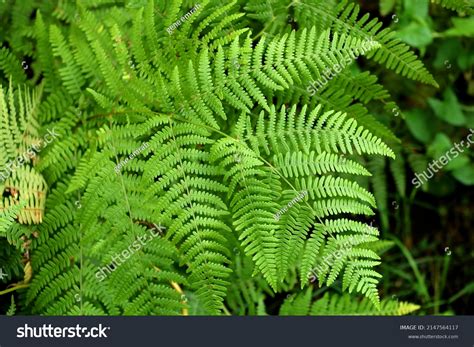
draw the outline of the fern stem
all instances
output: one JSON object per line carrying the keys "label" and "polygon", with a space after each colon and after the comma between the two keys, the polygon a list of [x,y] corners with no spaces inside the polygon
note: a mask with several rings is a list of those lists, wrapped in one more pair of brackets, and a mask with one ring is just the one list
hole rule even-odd
{"label": "fern stem", "polygon": [[16,286],[15,286],[11,288],[7,289],[3,291],[0,291],[0,295],[3,295],[16,290],[19,289],[25,288],[29,287],[29,284],[21,284]]}
{"label": "fern stem", "polygon": [[223,309],[224,313],[228,316],[231,316],[232,315],[228,309],[227,309],[225,305],[223,305]]}
{"label": "fern stem", "polygon": [[[171,284],[172,286],[179,294],[184,295],[184,293],[179,284],[173,281],[171,281]],[[187,308],[183,308],[182,311],[182,315],[184,316],[188,316],[189,314],[189,312]],[[184,304],[184,301],[183,302]]]}
{"label": "fern stem", "polygon": [[[177,282],[171,281],[171,285],[179,294],[183,296],[184,294],[184,292]],[[182,315],[184,316],[188,316],[189,314],[189,312],[187,308],[183,308],[182,311]],[[154,267],[157,272],[161,271],[158,267],[154,266]],[[182,301],[183,304],[186,302]]]}

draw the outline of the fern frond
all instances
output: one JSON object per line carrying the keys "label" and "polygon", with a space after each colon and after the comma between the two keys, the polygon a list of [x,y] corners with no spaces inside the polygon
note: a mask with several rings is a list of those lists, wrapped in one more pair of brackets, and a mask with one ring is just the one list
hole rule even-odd
{"label": "fern frond", "polygon": [[11,51],[4,47],[0,48],[0,69],[4,72],[6,76],[10,76],[12,81],[16,84],[25,83],[26,77],[20,61],[13,55]]}
{"label": "fern frond", "polygon": [[378,154],[394,158],[394,152],[378,138],[362,127],[353,119],[346,119],[346,115],[339,112],[329,111],[321,114],[319,105],[307,115],[307,107],[303,106],[300,112],[296,113],[296,106],[292,107],[288,112],[284,105],[278,113],[273,106],[266,122],[264,112],[260,114],[256,131],[251,130],[238,135],[250,141],[253,151],[260,153],[260,147],[268,154],[270,146],[275,153],[284,153],[291,150],[301,150],[308,154],[310,150],[315,150],[318,155],[324,152],[350,154]]}
{"label": "fern frond", "polygon": [[[324,225],[317,226],[311,236],[303,253],[301,269],[302,286],[310,279],[319,279],[320,284],[325,283],[330,286],[345,266],[343,290],[347,289],[351,292],[355,290],[362,293],[373,302],[376,307],[379,303],[378,294],[375,286],[380,275],[371,269],[378,265],[379,256],[364,245],[377,240],[378,230],[362,223],[345,219],[327,220]],[[332,236],[325,241],[327,235]],[[360,284],[356,288],[354,284]],[[335,236],[331,234],[341,234]]]}
{"label": "fern frond", "polygon": [[6,95],[0,85],[0,120],[2,124],[0,131],[0,146],[6,150],[0,153],[0,186],[3,197],[0,201],[0,210],[19,204],[22,199],[25,203],[18,216],[18,221],[25,224],[38,223],[42,221],[45,206],[47,185],[42,175],[38,173],[34,167],[29,166],[37,161],[37,152],[42,148],[44,140],[39,139],[38,131],[37,114],[42,88],[30,92],[26,88],[23,94],[20,87],[15,93],[10,82],[10,87]]}
{"label": "fern frond", "polygon": [[24,206],[21,206],[25,203],[21,204],[13,204],[12,206],[5,208],[4,207],[0,208],[0,235],[5,236],[7,230],[11,227],[20,211]]}
{"label": "fern frond", "polygon": [[264,276],[269,283],[275,290],[278,286],[277,281],[276,247],[278,239],[275,237],[276,223],[274,216],[278,209],[276,202],[280,188],[278,179],[268,170],[262,166],[262,162],[247,148],[240,146],[231,139],[220,139],[211,149],[211,162],[219,161],[219,165],[223,171],[228,171],[224,177],[229,186],[228,195],[233,217],[235,230],[240,233],[239,237],[246,253],[254,260],[256,267]]}
{"label": "fern frond", "polygon": [[443,7],[460,12],[464,12],[468,14],[470,14],[474,13],[474,5],[471,1],[467,0],[431,0],[432,3],[438,4],[442,6]]}
{"label": "fern frond", "polygon": [[189,280],[191,285],[195,290],[209,312],[219,312],[226,289],[229,270],[225,265],[230,261],[226,235],[232,230],[218,218],[228,214],[226,205],[217,194],[228,191],[224,185],[216,181],[215,177],[221,175],[221,171],[216,167],[210,165],[210,154],[195,147],[209,145],[214,142],[206,136],[208,132],[204,129],[187,124],[176,124],[172,121],[164,125],[149,141],[153,155],[144,167],[145,176],[154,181],[149,193],[157,196],[155,208],[161,224],[170,226],[167,236],[177,246],[182,255],[181,264],[186,264],[191,274]]}
{"label": "fern frond", "polygon": [[432,76],[413,52],[409,51],[409,46],[403,43],[395,37],[395,33],[386,28],[380,31],[382,24],[375,18],[369,21],[369,13],[359,18],[359,6],[351,2],[344,0],[336,8],[328,10],[324,5],[313,4],[302,2],[301,6],[315,14],[314,19],[322,17],[327,18],[331,21],[331,29],[342,34],[350,33],[355,36],[367,40],[372,39],[381,45],[380,47],[367,53],[367,58],[372,59],[401,75],[419,81],[438,87],[438,85]]}
{"label": "fern frond", "polygon": [[308,154],[298,151],[296,152],[288,152],[284,154],[280,153],[274,156],[274,161],[278,169],[281,169],[286,178],[297,177],[311,175],[319,175],[331,173],[342,173],[358,175],[364,175],[371,176],[370,172],[366,170],[363,166],[356,162],[333,153],[323,152],[317,155],[315,151],[312,151]]}
{"label": "fern frond", "polygon": [[359,301],[355,300],[347,294],[340,296],[327,293],[320,299],[315,301],[311,308],[311,315],[365,315],[388,316],[395,316],[406,315],[418,310],[420,306],[406,302],[399,302],[396,300],[382,300],[379,310],[374,308],[371,304],[370,301],[365,298]]}
{"label": "fern frond", "polygon": [[244,256],[238,247],[234,248],[235,258],[233,265],[234,270],[231,278],[230,279],[231,284],[228,289],[228,295],[226,299],[226,304],[236,315],[266,315],[265,308],[263,301],[267,295],[271,297],[274,295],[272,290],[261,274],[252,277],[254,265],[252,261],[249,257]]}
{"label": "fern frond", "polygon": [[305,292],[293,297],[286,299],[280,309],[280,315],[297,315],[301,316],[306,315],[322,316],[333,315],[354,315],[377,316],[397,316],[406,315],[418,310],[421,306],[406,302],[399,302],[396,300],[382,300],[379,309],[375,308],[368,299],[356,300],[348,294],[341,295],[333,293],[326,293],[319,299],[313,301],[313,294],[310,287]]}

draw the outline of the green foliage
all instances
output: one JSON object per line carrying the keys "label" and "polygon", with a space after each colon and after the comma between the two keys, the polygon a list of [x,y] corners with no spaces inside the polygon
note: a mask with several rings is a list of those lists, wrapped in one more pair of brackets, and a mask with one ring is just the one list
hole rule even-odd
{"label": "green foliage", "polygon": [[[469,290],[463,291],[472,285],[472,272],[460,271],[460,264],[472,258],[469,249],[471,229],[472,191],[474,173],[472,145],[468,144],[473,123],[472,97],[474,93],[472,47],[473,1],[380,1],[380,11],[403,42],[418,49],[423,60],[441,87],[437,90],[419,85],[411,85],[394,75],[385,75],[381,83],[389,85],[393,98],[399,101],[400,108],[390,106],[393,115],[383,117],[382,108],[374,107],[372,112],[381,114],[381,122],[390,127],[403,141],[399,144],[388,143],[396,155],[396,160],[392,161],[376,158],[370,161],[376,165],[369,170],[374,174],[366,184],[372,183],[380,214],[380,223],[384,232],[391,232],[403,255],[392,257],[395,262],[408,262],[404,265],[393,266],[383,261],[381,268],[387,285],[385,290],[400,293],[413,293],[413,282],[417,282],[415,291],[420,303],[429,306],[420,313],[449,314],[463,312],[470,299]],[[416,185],[415,176],[424,173],[432,177],[420,187]],[[403,286],[393,285],[393,280],[401,276],[405,278]],[[433,256],[426,262],[420,258],[429,253]],[[440,159],[447,154],[451,157],[447,163]],[[443,7],[457,11],[443,10]]]}
{"label": "green foliage", "polygon": [[[383,165],[400,153],[398,138],[368,107],[374,104],[389,110],[395,105],[384,85],[372,71],[384,67],[398,75],[436,87],[437,82],[407,45],[379,21],[360,14],[360,7],[346,1],[338,3],[304,1],[283,6],[284,1],[232,1],[225,3],[207,1],[171,34],[165,30],[189,9],[180,1],[147,1],[84,2],[78,7],[72,3],[48,4],[30,0],[24,9],[6,3],[1,9],[12,7],[11,28],[23,28],[22,32],[6,31],[4,40],[13,43],[0,51],[1,81],[12,81],[7,93],[0,93],[0,167],[26,149],[26,144],[55,126],[62,136],[41,151],[41,156],[12,177],[22,198],[33,191],[43,191],[46,200],[26,202],[42,209],[41,219],[25,218],[18,210],[19,201],[10,201],[1,219],[0,234],[17,246],[22,237],[29,239],[27,263],[32,265],[32,280],[16,302],[27,313],[51,315],[167,315],[192,314],[271,314],[265,300],[282,292],[297,291],[294,305],[288,300],[281,305],[280,314],[409,314],[418,307],[380,299],[378,284],[382,275],[375,269],[381,263],[380,250],[385,248],[377,229],[366,224],[364,217],[387,208]],[[340,279],[343,296],[327,295],[312,304],[313,272],[320,287],[335,286]],[[337,65],[342,70],[312,97],[306,87]],[[404,167],[390,163],[400,195],[406,191]],[[32,59],[27,78],[16,68],[24,54]],[[352,65],[359,58],[382,66],[362,71]],[[15,86],[27,80],[35,92],[13,91]],[[290,28],[285,19],[292,14],[299,26]],[[31,22],[22,17],[27,8],[36,14]],[[354,304],[350,303],[356,292],[364,297]],[[158,225],[166,231],[151,235]],[[17,121],[14,104],[21,110]],[[366,184],[370,178],[375,194]]]}
{"label": "green foliage", "polygon": [[394,316],[405,315],[418,310],[420,306],[405,302],[399,302],[393,299],[383,300],[379,310],[375,309],[368,299],[356,300],[348,294],[340,295],[326,293],[321,297],[313,302],[313,292],[310,289],[305,292],[289,298],[282,304],[280,311],[280,315],[315,315],[319,316],[334,315],[362,315],[369,316],[373,315]]}

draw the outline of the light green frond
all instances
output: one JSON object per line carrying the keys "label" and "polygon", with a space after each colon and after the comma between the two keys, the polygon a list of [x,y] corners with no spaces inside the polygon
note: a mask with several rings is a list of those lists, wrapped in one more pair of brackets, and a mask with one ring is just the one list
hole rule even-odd
{"label": "light green frond", "polygon": [[380,47],[367,53],[367,58],[372,59],[401,75],[416,80],[436,86],[438,85],[432,76],[413,52],[409,51],[409,46],[395,38],[395,33],[386,28],[381,30],[382,24],[375,18],[369,21],[369,13],[359,18],[360,9],[358,5],[344,0],[334,7],[328,7],[325,3],[318,4],[303,2],[297,5],[313,14],[312,23],[322,17],[326,19],[331,23],[329,28],[334,31],[343,34],[350,34],[356,37],[364,40],[368,40],[372,39],[380,45]]}
{"label": "light green frond", "polygon": [[397,300],[385,299],[381,301],[380,308],[374,307],[368,298],[357,299],[347,294],[325,293],[321,298],[315,298],[311,287],[304,292],[286,299],[280,309],[280,315],[295,315],[304,316],[308,315],[315,316],[346,316],[350,315],[373,316],[396,316],[407,315],[419,309],[419,305],[414,304],[407,302],[400,302]]}
{"label": "light green frond", "polygon": [[277,239],[275,235],[277,225],[274,215],[278,209],[277,199],[280,188],[278,179],[269,170],[262,166],[262,162],[257,158],[253,152],[230,139],[221,139],[211,149],[211,162],[219,161],[220,167],[227,172],[225,179],[229,187],[229,194],[234,193],[229,202],[231,208],[235,230],[239,233],[239,237],[246,253],[254,260],[256,267],[264,276],[269,283],[275,290],[278,286],[277,281],[277,270],[276,253]]}

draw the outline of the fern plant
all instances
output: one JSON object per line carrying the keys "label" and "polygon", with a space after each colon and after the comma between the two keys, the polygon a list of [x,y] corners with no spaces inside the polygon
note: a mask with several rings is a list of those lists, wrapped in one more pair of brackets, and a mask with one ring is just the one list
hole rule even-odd
{"label": "fern plant", "polygon": [[315,315],[319,316],[334,315],[363,315],[368,316],[373,315],[396,316],[409,314],[419,309],[419,306],[406,302],[400,302],[393,298],[387,299],[382,301],[379,310],[375,309],[371,303],[366,298],[358,301],[346,294],[341,295],[325,293],[319,300],[312,301],[313,292],[310,288],[306,292],[287,298],[282,305],[280,309],[280,315]]}
{"label": "fern plant", "polygon": [[[381,260],[377,250],[379,231],[365,223],[363,216],[374,215],[376,197],[358,182],[372,174],[363,163],[370,158],[395,158],[393,133],[368,112],[367,103],[380,102],[389,110],[394,104],[386,90],[370,71],[359,72],[341,63],[348,55],[354,60],[367,51],[367,39],[372,42],[365,57],[415,81],[438,85],[419,59],[376,19],[360,16],[358,7],[343,0],[338,6],[304,1],[283,6],[283,2],[231,1],[225,4],[208,0],[170,35],[166,30],[190,5],[179,0],[138,2],[108,1],[59,4],[53,10],[42,4],[23,37],[12,36],[15,42],[30,42],[35,49],[21,48],[34,58],[32,85],[41,84],[43,94],[22,111],[34,120],[36,116],[42,132],[53,124],[63,136],[44,150],[34,168],[42,176],[45,195],[44,217],[37,219],[18,219],[3,226],[7,238],[29,236],[28,252],[31,257],[32,279],[27,288],[19,288],[19,306],[35,314],[74,315],[143,315],[202,314],[266,314],[264,298],[297,288],[318,286],[333,287],[340,278],[343,292],[362,295],[361,305],[350,307],[353,313],[406,314],[416,307],[381,303],[377,285],[381,276],[376,270]],[[25,126],[14,123],[0,98],[2,138],[8,156],[15,151],[14,142]],[[345,67],[313,98],[305,88],[335,64]],[[14,75],[15,56],[23,53],[20,49],[3,50],[0,67],[7,77],[19,82],[25,78]],[[27,183],[38,182],[30,171],[19,177],[21,197],[32,189]],[[268,15],[285,18],[291,13],[296,19],[295,28],[268,21]],[[159,224],[165,231],[139,244]],[[291,313],[290,304],[284,303],[280,313]],[[243,307],[241,300],[253,300],[252,307]],[[253,286],[233,288],[240,280]],[[315,314],[327,312],[317,307]]]}

